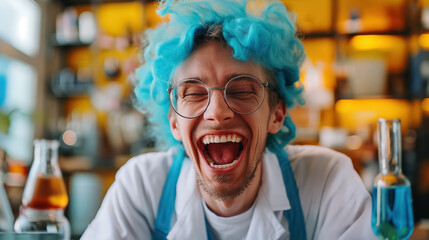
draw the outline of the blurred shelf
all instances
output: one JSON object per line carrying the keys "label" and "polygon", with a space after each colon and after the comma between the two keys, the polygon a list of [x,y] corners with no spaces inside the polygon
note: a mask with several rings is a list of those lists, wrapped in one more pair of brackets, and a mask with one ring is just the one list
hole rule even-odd
{"label": "blurred shelf", "polygon": [[56,82],[52,81],[51,82],[51,91],[53,95],[57,98],[63,98],[61,99],[70,98],[76,98],[85,97],[89,96],[89,95],[94,87],[92,82],[85,83],[85,82],[81,84],[76,84],[71,87],[69,86],[66,88],[61,88],[57,86]]}
{"label": "blurred shelf", "polygon": [[90,43],[84,43],[79,41],[64,43],[59,43],[55,41],[52,45],[54,47],[70,47],[68,48],[77,47],[84,47],[89,46],[92,44]]}
{"label": "blurred shelf", "polygon": [[147,3],[154,2],[154,0],[54,0],[59,3],[60,3],[65,7],[71,6],[86,5],[93,5],[109,3],[119,3],[132,2],[136,2]]}
{"label": "blurred shelf", "polygon": [[404,36],[409,36],[411,33],[411,31],[407,30],[388,30],[384,31],[372,31],[362,32],[344,33],[338,33],[339,36],[351,37],[359,35],[385,35]]}
{"label": "blurred shelf", "polygon": [[62,171],[67,173],[79,171],[90,171],[92,168],[91,159],[88,157],[83,156],[81,157],[77,157],[75,156],[71,157],[59,156],[59,159],[58,159],[60,167]]}
{"label": "blurred shelf", "polygon": [[344,96],[338,97],[337,96],[336,101],[341,100],[380,100],[384,99],[393,100],[398,100],[411,101],[416,99],[418,98],[412,98],[407,96],[403,96],[385,95],[362,95],[360,96]]}
{"label": "blurred shelf", "polygon": [[85,43],[78,40],[69,42],[63,42],[65,43],[59,42],[57,41],[56,34],[52,34],[49,41],[51,46],[56,47],[71,47],[69,48],[76,47],[82,47],[89,46],[93,43]]}
{"label": "blurred shelf", "polygon": [[409,36],[411,35],[411,31],[407,30],[390,30],[386,31],[374,31],[362,32],[344,33],[333,31],[327,31],[305,32],[298,32],[298,36],[302,39],[308,39],[323,38],[327,38],[344,37],[348,38],[360,35],[386,35],[386,36],[390,35],[397,36]]}
{"label": "blurred shelf", "polygon": [[124,155],[116,155],[113,157],[97,157],[93,159],[87,156],[59,156],[59,163],[61,170],[65,173],[69,173],[69,174],[77,172],[115,172],[131,158],[134,157],[126,154]]}
{"label": "blurred shelf", "polygon": [[305,40],[306,39],[324,38],[334,38],[336,34],[334,31],[320,31],[318,32],[298,33],[298,35],[300,38]]}

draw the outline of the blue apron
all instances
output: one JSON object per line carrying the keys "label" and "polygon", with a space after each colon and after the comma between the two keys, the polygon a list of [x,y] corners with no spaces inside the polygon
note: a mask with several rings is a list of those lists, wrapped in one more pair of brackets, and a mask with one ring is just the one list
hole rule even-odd
{"label": "blue apron", "polygon": [[[158,208],[153,235],[153,240],[165,240],[170,230],[171,220],[174,210],[176,194],[176,185],[184,159],[185,158],[183,149],[176,156],[169,171],[163,190]],[[297,187],[287,153],[282,149],[276,153],[278,159],[287,193],[292,208],[284,211],[284,215],[288,219],[289,225],[290,239],[297,240],[306,240],[306,232],[303,214],[301,204]],[[205,222],[207,234],[207,239],[211,240],[215,239],[212,234],[206,218]]]}

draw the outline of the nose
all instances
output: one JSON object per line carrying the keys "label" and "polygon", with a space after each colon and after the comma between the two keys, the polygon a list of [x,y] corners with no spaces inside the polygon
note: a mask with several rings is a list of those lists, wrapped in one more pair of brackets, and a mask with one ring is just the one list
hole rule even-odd
{"label": "nose", "polygon": [[218,123],[233,118],[234,114],[235,114],[228,106],[223,96],[223,92],[222,89],[213,89],[211,92],[209,104],[207,107],[206,111],[204,113],[204,119],[208,120],[215,121]]}

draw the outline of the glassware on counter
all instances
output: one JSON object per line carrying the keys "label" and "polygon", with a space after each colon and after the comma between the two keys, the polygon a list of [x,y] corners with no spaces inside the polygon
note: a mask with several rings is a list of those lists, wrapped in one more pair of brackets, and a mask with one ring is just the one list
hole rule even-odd
{"label": "glassware on counter", "polygon": [[34,160],[24,190],[20,214],[15,223],[14,230],[17,232],[35,232],[58,233],[63,235],[65,240],[70,238],[70,223],[64,215],[64,210],[68,203],[68,197],[66,189],[58,163],[58,152],[59,142],[55,140],[42,140],[34,140]]}
{"label": "glassware on counter", "polygon": [[372,218],[371,223],[372,229],[375,235],[383,239],[396,240],[403,239],[407,239],[411,236],[414,226],[412,199],[410,181],[402,174],[401,157],[401,123],[399,119],[378,119],[378,137],[379,165],[380,171],[375,179],[372,191]]}
{"label": "glassware on counter", "polygon": [[12,232],[13,230],[13,226],[14,218],[11,206],[4,187],[4,173],[5,175],[4,167],[7,163],[6,162],[6,154],[0,147],[0,232]]}

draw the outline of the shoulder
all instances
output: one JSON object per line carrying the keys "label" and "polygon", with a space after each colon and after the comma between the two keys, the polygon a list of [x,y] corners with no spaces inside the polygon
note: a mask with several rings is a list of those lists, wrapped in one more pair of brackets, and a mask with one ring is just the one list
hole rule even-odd
{"label": "shoulder", "polygon": [[[347,179],[352,175],[358,176],[354,168],[351,159],[346,155],[328,148],[319,146],[302,145],[298,146],[292,145],[286,148],[297,183],[299,188],[312,188],[318,186],[324,189],[326,184],[328,184],[333,181],[336,182],[340,182]],[[354,177],[354,181],[360,181],[359,177]]]}
{"label": "shoulder", "polygon": [[289,146],[285,149],[288,153],[296,182],[300,192],[302,199],[307,199],[303,202],[312,199],[316,201],[322,201],[322,199],[328,197],[327,194],[334,194],[340,189],[354,185],[362,185],[360,178],[353,166],[350,158],[343,154],[325,147],[315,146]]}
{"label": "shoulder", "polygon": [[135,207],[136,209],[149,207],[150,211],[154,213],[156,211],[168,173],[174,157],[174,151],[169,151],[167,152],[158,152],[143,154],[132,158],[118,170],[115,179],[115,188],[118,194],[123,195],[120,197],[126,198],[130,205]]}
{"label": "shoulder", "polygon": [[349,159],[349,157],[344,154],[331,149],[326,147],[311,145],[289,145],[285,148],[289,156],[291,163],[297,163],[297,161],[299,161],[303,158],[307,160],[311,160],[315,158],[327,160],[330,159]]}
{"label": "shoulder", "polygon": [[118,171],[114,182],[109,189],[95,218],[89,226],[82,239],[136,239],[141,238],[146,239],[150,238],[151,233],[160,197],[162,193],[163,186],[173,159],[173,151],[142,154],[130,159]]}
{"label": "shoulder", "polygon": [[302,171],[309,172],[317,171],[319,172],[324,171],[327,173],[333,169],[338,168],[354,171],[352,163],[350,158],[344,154],[325,147],[308,145],[290,145],[286,147],[286,148],[294,173],[298,173]]}
{"label": "shoulder", "polygon": [[171,150],[166,152],[153,152],[139,155],[132,158],[125,163],[117,172],[116,179],[124,178],[128,178],[143,177],[147,175],[154,177],[166,177],[173,160],[173,151]]}
{"label": "shoulder", "polygon": [[[370,228],[370,197],[361,180],[360,177],[353,167],[351,160],[348,156],[333,150],[324,147],[316,146],[289,146],[285,149],[287,150],[295,178],[299,191],[303,212],[306,217],[306,221],[307,231],[309,236],[318,236],[318,239],[350,239],[349,232],[358,233],[363,236],[362,239],[373,239],[366,236],[371,236]],[[361,229],[356,232],[349,229]]]}

